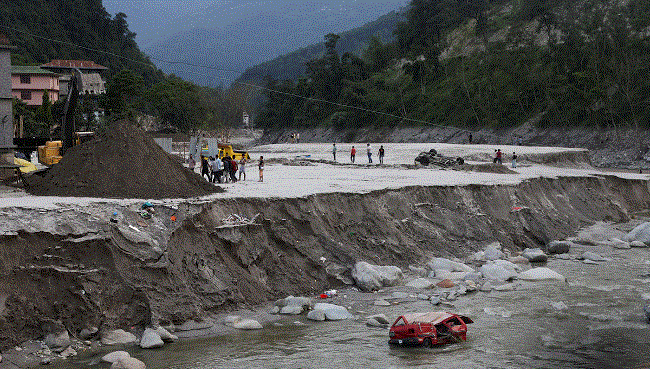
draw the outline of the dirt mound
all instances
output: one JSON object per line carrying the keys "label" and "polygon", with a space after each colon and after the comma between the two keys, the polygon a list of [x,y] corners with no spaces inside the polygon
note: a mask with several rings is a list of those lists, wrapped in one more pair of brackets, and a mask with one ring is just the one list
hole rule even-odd
{"label": "dirt mound", "polygon": [[487,163],[485,164],[464,164],[458,167],[459,170],[480,172],[485,173],[512,174],[518,174],[516,172],[503,165],[491,163]]}
{"label": "dirt mound", "polygon": [[65,154],[62,160],[43,177],[31,176],[29,193],[36,195],[55,196],[120,198],[143,198],[150,199],[195,197],[221,191],[221,189],[209,183],[198,175],[183,167],[178,160],[160,148],[150,136],[126,122],[119,122],[113,124],[106,134],[97,139],[72,148]]}

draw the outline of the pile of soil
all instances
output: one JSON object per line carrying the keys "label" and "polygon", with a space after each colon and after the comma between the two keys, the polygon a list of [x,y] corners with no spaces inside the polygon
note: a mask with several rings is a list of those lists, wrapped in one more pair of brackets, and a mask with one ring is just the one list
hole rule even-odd
{"label": "pile of soil", "polygon": [[112,198],[138,198],[151,199],[196,197],[224,191],[209,183],[199,175],[182,166],[179,160],[164,151],[148,134],[126,122],[118,122],[112,124],[105,134],[92,141],[74,147],[68,150],[61,161],[47,172],[43,177],[31,176],[29,183],[30,187],[29,192],[35,195],[48,196],[95,197]]}

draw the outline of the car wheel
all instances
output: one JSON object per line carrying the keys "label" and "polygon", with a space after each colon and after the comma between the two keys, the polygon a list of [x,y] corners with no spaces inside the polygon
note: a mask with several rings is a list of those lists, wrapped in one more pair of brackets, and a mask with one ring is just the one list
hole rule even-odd
{"label": "car wheel", "polygon": [[425,338],[423,342],[423,346],[427,348],[431,348],[433,346],[431,338]]}

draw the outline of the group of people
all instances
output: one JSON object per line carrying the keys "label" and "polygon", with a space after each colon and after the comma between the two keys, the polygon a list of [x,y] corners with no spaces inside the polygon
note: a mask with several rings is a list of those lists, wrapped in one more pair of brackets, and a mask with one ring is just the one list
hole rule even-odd
{"label": "group of people", "polygon": [[[503,154],[501,150],[502,149],[496,149],[495,152],[495,156],[493,160],[493,163],[499,163],[501,166],[503,163],[503,159],[502,161]],[[512,169],[517,167],[517,156],[515,152],[513,152],[511,160],[512,165]]]}
{"label": "group of people", "polygon": [[[385,153],[383,145],[381,145],[378,152],[378,156],[380,164],[383,164]],[[372,163],[372,151],[371,147],[369,143],[367,143],[366,151],[368,159],[368,163]],[[356,151],[355,146],[353,145],[350,152],[350,157],[351,163],[355,163]],[[332,152],[334,161],[337,161],[336,157],[337,149],[336,145],[337,144],[333,143]]]}
{"label": "group of people", "polygon": [[300,141],[300,135],[297,131],[296,133],[292,133],[291,138],[291,143],[299,143]]}
{"label": "group of people", "polygon": [[[246,164],[249,162],[243,154],[243,157],[238,161],[226,155],[222,160],[218,156],[212,157],[201,156],[201,175],[206,177],[209,182],[227,183],[231,182],[234,183],[238,181],[246,180]],[[259,181],[263,182],[264,159],[261,155],[258,165],[259,171]],[[194,159],[191,155],[188,160],[188,166],[193,172],[196,164]],[[235,175],[239,172],[239,176]]]}

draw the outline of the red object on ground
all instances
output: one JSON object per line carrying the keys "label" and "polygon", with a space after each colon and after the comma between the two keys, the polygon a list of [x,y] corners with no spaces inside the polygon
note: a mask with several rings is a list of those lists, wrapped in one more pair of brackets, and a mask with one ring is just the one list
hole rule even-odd
{"label": "red object on ground", "polygon": [[452,313],[441,311],[435,312],[405,314],[399,317],[390,328],[389,336],[390,336],[389,344],[410,345],[423,345],[427,347],[449,343],[453,343],[466,340],[467,324],[474,323],[470,318]]}
{"label": "red object on ground", "polygon": [[176,221],[176,216],[171,216],[170,220],[171,218],[171,221]]}
{"label": "red object on ground", "polygon": [[321,299],[325,299],[328,298],[328,295],[324,294],[320,294],[319,296]]}

